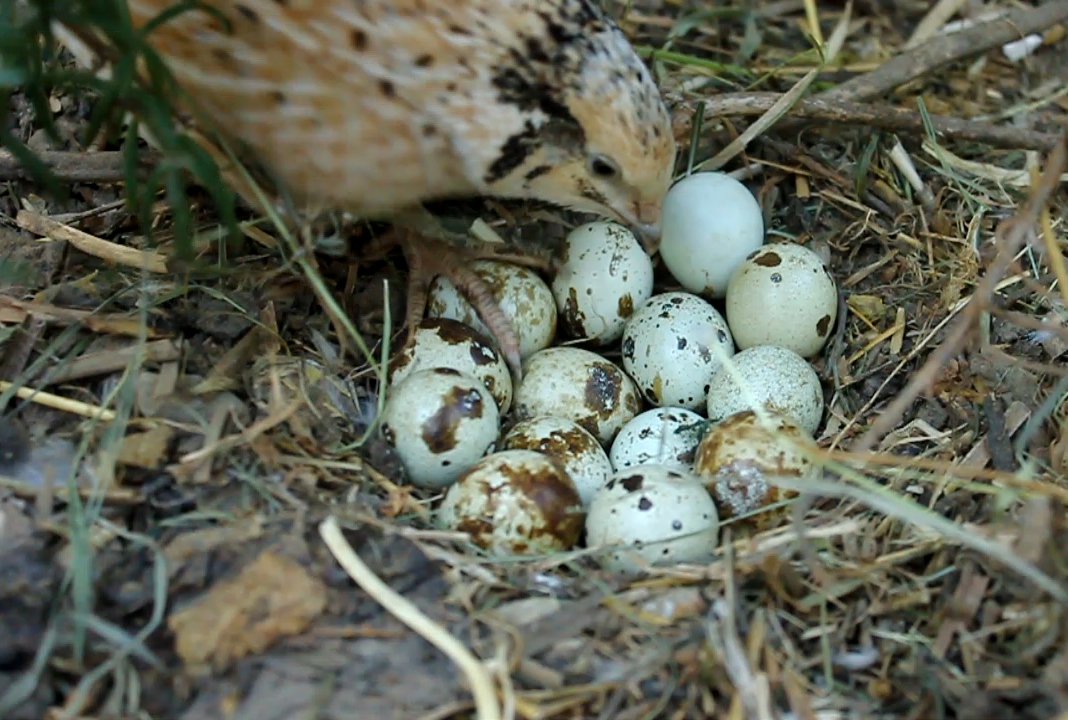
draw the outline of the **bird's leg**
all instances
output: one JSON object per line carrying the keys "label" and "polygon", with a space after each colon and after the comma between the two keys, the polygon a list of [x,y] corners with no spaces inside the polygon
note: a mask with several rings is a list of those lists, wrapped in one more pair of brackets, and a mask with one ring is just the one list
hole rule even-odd
{"label": "bird's leg", "polygon": [[547,260],[514,252],[499,243],[480,243],[472,247],[462,247],[403,227],[396,227],[389,233],[364,247],[373,256],[400,244],[408,265],[408,295],[405,321],[408,329],[406,345],[412,343],[426,308],[430,285],[437,276],[442,276],[449,280],[471,304],[498,344],[515,378],[521,378],[521,363],[518,340],[511,322],[499,307],[488,284],[466,264],[475,260],[489,260],[513,263],[537,269],[552,270],[552,263]]}

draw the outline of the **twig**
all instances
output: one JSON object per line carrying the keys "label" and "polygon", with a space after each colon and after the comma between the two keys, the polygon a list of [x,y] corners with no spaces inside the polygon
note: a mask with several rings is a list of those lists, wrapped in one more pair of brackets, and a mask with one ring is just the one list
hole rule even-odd
{"label": "twig", "polygon": [[[125,153],[120,151],[82,152],[52,151],[41,151],[36,153],[37,157],[48,166],[58,180],[69,182],[117,182],[125,180]],[[9,152],[0,149],[0,181],[25,180],[33,179],[25,167]],[[140,158],[143,164],[150,162],[150,158]]]}
{"label": "twig", "polygon": [[[819,95],[798,100],[784,113],[789,117],[838,123],[865,125],[922,135],[926,133],[923,117],[917,111],[883,105],[875,105]],[[999,148],[1051,151],[1061,139],[1057,134],[1040,132],[1008,126],[997,126],[954,117],[930,115],[931,124],[935,131],[947,139],[980,142]],[[724,94],[704,100],[705,116],[760,116],[774,106],[784,96],[778,93],[754,92]]]}
{"label": "twig", "polygon": [[852,79],[820,94],[825,99],[862,101],[875,99],[914,79],[953,62],[975,55],[1046,28],[1068,19],[1068,3],[1063,0],[1051,0],[1040,6],[1015,8],[996,20],[977,24],[965,30],[949,35],[939,35],[911,50],[890,59],[871,72]]}
{"label": "twig", "polygon": [[43,215],[23,210],[16,215],[16,222],[19,227],[35,234],[48,237],[55,241],[66,241],[79,250],[107,262],[161,274],[168,273],[166,256],[153,251],[143,251],[123,246],[101,239],[77,229],[57,222]]}
{"label": "twig", "polygon": [[344,537],[335,516],[330,516],[320,524],[320,534],[328,548],[342,567],[360,587],[392,614],[443,652],[463,671],[470,685],[475,702],[477,717],[481,720],[501,720],[501,712],[492,681],[486,669],[478,659],[453,636],[419,610],[415,605],[393,590],[372,572],[354,551]]}

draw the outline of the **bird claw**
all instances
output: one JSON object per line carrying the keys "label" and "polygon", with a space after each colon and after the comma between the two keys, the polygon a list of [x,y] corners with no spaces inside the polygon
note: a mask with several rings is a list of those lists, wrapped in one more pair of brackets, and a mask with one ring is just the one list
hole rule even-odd
{"label": "bird claw", "polygon": [[400,244],[408,264],[408,295],[405,322],[407,326],[406,347],[411,345],[425,313],[430,285],[438,275],[447,278],[472,306],[498,345],[516,383],[522,378],[522,370],[518,338],[511,322],[498,305],[488,284],[466,264],[474,260],[490,260],[518,264],[534,268],[552,267],[549,261],[516,253],[494,243],[474,248],[461,248],[446,242],[409,231],[396,230],[369,243],[364,247],[374,257]]}

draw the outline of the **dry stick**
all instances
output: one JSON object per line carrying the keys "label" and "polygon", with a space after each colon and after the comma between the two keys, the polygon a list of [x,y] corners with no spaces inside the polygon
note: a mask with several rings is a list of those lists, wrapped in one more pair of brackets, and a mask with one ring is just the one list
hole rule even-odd
{"label": "dry stick", "polygon": [[1012,264],[1015,255],[1038,220],[1051,194],[1058,186],[1068,160],[1067,132],[1050,155],[1046,168],[1023,208],[997,229],[999,251],[945,341],[931,354],[925,363],[913,376],[905,387],[876,419],[851,450],[857,453],[868,453],[878,441],[895,427],[913,401],[932,384],[949,359],[962,349],[980,314],[989,304],[998,283]]}
{"label": "dry stick", "polygon": [[455,637],[420,611],[415,605],[392,589],[374,573],[359,557],[344,538],[337,520],[334,516],[329,516],[319,526],[320,534],[335,559],[357,584],[394,616],[439,649],[458,665],[470,684],[476,707],[476,714],[479,720],[502,720],[501,710],[492,681],[484,665]]}
{"label": "dry stick", "polygon": [[[841,123],[868,125],[893,130],[926,133],[923,117],[916,111],[880,105],[872,105],[844,100],[831,99],[822,95],[798,100],[788,111],[787,116]],[[948,116],[930,115],[930,121],[936,132],[948,139],[974,141],[1005,149],[1026,149],[1050,152],[1060,140],[1058,134],[1038,132],[1009,126],[996,126]],[[704,101],[706,116],[735,116],[760,115],[767,111],[783,96],[779,93],[763,92],[746,92],[720,95]]]}
{"label": "dry stick", "polygon": [[[118,151],[84,152],[42,151],[36,153],[38,159],[45,163],[58,180],[68,182],[116,182],[125,180],[125,153]],[[33,179],[26,168],[9,152],[0,150],[0,181],[25,180]],[[140,157],[139,162],[144,163],[150,161],[149,157]]]}
{"label": "dry stick", "polygon": [[874,70],[819,94],[823,99],[866,101],[881,97],[895,88],[943,66],[1045,29],[1068,19],[1068,3],[1063,0],[1051,0],[1038,7],[1015,8],[998,19],[978,24],[960,32],[937,36],[914,49],[893,57]]}

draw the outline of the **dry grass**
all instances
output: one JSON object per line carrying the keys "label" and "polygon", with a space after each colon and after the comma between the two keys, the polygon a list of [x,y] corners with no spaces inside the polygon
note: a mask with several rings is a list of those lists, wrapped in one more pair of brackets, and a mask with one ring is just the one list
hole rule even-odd
{"label": "dry grass", "polygon": [[[743,520],[727,522],[719,558],[708,566],[654,568],[640,578],[608,577],[585,549],[554,557],[488,559],[460,535],[433,528],[431,495],[406,486],[372,428],[398,309],[385,294],[399,284],[389,262],[367,266],[338,251],[338,238],[366,239],[367,227],[304,226],[288,231],[278,217],[243,216],[243,244],[226,244],[211,205],[193,191],[198,259],[217,263],[217,274],[167,264],[168,212],[157,207],[158,248],[145,245],[117,198],[122,158],[113,148],[38,147],[75,192],[64,207],[39,198],[16,164],[0,156],[0,277],[0,401],[28,430],[0,427],[0,544],[8,621],[0,639],[0,712],[6,716],[107,717],[297,715],[283,701],[300,696],[303,716],[598,718],[1064,717],[1068,710],[1068,587],[1065,417],[1068,275],[1065,264],[1068,85],[1065,3],[1003,3],[1010,19],[948,36],[938,34],[958,3],[763,2],[746,11],[636,1],[619,8],[622,24],[659,74],[690,167],[721,168],[753,181],[773,238],[805,243],[823,255],[842,289],[840,325],[815,365],[827,391],[826,424],[811,453],[826,469],[770,530],[753,534]],[[471,207],[502,236],[512,239],[537,222],[558,232],[574,219],[552,210],[476,203]],[[1035,55],[1014,64],[1000,47],[1023,34],[1044,38]],[[426,645],[401,646],[417,631],[463,665],[466,684]],[[76,128],[83,115],[74,99],[56,96],[56,113]],[[227,176],[241,195],[263,192],[238,165]],[[267,680],[277,665],[295,657],[310,671]],[[360,594],[340,572],[341,565],[375,601]],[[392,680],[374,674],[392,661]],[[470,222],[471,206],[450,208]]]}

